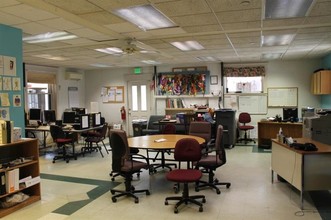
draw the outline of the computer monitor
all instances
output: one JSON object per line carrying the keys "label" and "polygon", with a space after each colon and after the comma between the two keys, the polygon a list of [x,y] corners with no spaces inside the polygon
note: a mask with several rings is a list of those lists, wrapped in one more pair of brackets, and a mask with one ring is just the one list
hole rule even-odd
{"label": "computer monitor", "polygon": [[283,108],[283,121],[289,121],[294,122],[298,121],[298,109],[296,108]]}
{"label": "computer monitor", "polygon": [[78,115],[86,114],[86,109],[84,108],[74,107],[73,106],[71,110],[75,112],[76,112],[77,116]]}
{"label": "computer monitor", "polygon": [[56,122],[56,115],[55,110],[44,110],[44,122],[50,123],[51,122]]}
{"label": "computer monitor", "polygon": [[94,126],[100,126],[101,124],[101,113],[99,112],[97,113],[91,113],[92,125],[92,126],[96,127]]}
{"label": "computer monitor", "polygon": [[90,127],[90,123],[89,116],[88,114],[81,114],[80,116],[79,114],[80,128],[81,129],[86,129]]}
{"label": "computer monitor", "polygon": [[29,120],[40,121],[41,121],[41,109],[39,108],[32,108],[30,109],[29,110]]}
{"label": "computer monitor", "polygon": [[63,124],[75,124],[76,122],[76,112],[70,111],[66,111],[68,112],[63,112],[63,116],[62,120]]}

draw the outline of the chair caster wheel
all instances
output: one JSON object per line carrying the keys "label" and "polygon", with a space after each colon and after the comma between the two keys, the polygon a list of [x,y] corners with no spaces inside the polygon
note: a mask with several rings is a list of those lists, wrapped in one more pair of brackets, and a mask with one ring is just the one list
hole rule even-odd
{"label": "chair caster wheel", "polygon": [[[202,200],[202,203],[206,203],[206,199],[204,197]],[[201,208],[202,208],[202,207],[201,206]]]}
{"label": "chair caster wheel", "polygon": [[228,188],[232,185],[230,183],[228,184],[226,184],[226,188]]}
{"label": "chair caster wheel", "polygon": [[137,203],[139,203],[139,199],[137,197],[134,202]]}
{"label": "chair caster wheel", "polygon": [[196,187],[195,190],[197,192],[199,192],[199,188]]}
{"label": "chair caster wheel", "polygon": [[66,160],[66,163],[69,163],[69,160]]}
{"label": "chair caster wheel", "polygon": [[214,183],[218,183],[219,181],[220,180],[216,179],[215,178]]}
{"label": "chair caster wheel", "polygon": [[55,163],[55,161],[52,161],[52,163]]}
{"label": "chair caster wheel", "polygon": [[[116,193],[113,191],[111,191],[111,194],[114,195]],[[114,201],[114,198],[113,199]]]}
{"label": "chair caster wheel", "polygon": [[148,191],[146,191],[146,195],[150,195],[150,192]]}
{"label": "chair caster wheel", "polygon": [[165,201],[165,205],[168,205],[169,204],[167,200]]}
{"label": "chair caster wheel", "polygon": [[175,208],[174,211],[175,214],[179,213],[178,212],[178,208]]}
{"label": "chair caster wheel", "polygon": [[221,191],[220,190],[216,190],[217,195],[218,194],[221,194]]}
{"label": "chair caster wheel", "polygon": [[111,178],[112,181],[115,181],[115,178]]}
{"label": "chair caster wheel", "polygon": [[199,212],[203,212],[203,207],[200,207],[199,210]]}
{"label": "chair caster wheel", "polygon": [[117,199],[116,198],[112,198],[113,203],[116,203],[117,201]]}

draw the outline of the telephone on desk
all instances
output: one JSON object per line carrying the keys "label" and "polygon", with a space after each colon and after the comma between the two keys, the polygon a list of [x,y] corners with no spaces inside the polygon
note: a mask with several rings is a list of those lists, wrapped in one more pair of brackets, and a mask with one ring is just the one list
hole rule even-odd
{"label": "telephone on desk", "polygon": [[312,143],[297,143],[295,142],[289,145],[295,149],[305,151],[316,151],[319,149]]}

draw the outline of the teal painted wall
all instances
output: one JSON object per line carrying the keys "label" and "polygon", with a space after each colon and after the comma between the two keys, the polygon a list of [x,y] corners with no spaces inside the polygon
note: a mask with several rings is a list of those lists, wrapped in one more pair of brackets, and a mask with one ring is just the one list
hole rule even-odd
{"label": "teal painted wall", "polygon": [[[322,95],[321,100],[322,105],[320,106],[323,108],[331,109],[331,95]],[[328,69],[331,70],[331,54],[329,54],[329,55],[325,57],[322,61],[322,66],[324,69]]]}
{"label": "teal painted wall", "polygon": [[[20,91],[0,91],[0,93],[8,93],[9,97],[10,107],[0,105],[1,108],[9,108],[10,116],[10,120],[14,122],[14,127],[22,127],[22,135],[24,136],[25,119],[24,114],[24,100],[23,77],[23,71],[22,48],[22,30],[18,29],[8,26],[0,24],[0,55],[14,57],[16,58],[16,76],[7,76],[12,78],[15,77],[20,77]],[[21,98],[21,107],[13,107],[13,97],[20,94]]]}

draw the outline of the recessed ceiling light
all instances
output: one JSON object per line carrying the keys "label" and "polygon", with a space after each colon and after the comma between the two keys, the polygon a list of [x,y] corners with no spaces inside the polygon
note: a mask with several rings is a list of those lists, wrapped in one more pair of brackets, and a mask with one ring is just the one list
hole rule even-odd
{"label": "recessed ceiling light", "polygon": [[52,60],[61,61],[70,60],[69,58],[58,56],[53,56],[49,54],[41,54],[39,55],[32,55],[35,57],[47,59]]}
{"label": "recessed ceiling light", "polygon": [[280,53],[263,53],[261,58],[265,60],[270,60],[277,59],[282,58],[280,57],[284,54]]}
{"label": "recessed ceiling light", "polygon": [[177,25],[151,5],[143,5],[141,6],[137,6],[126,8],[124,8],[113,11],[115,14],[132,23],[136,25],[140,28],[144,30],[160,29],[161,28],[175,27]]}
{"label": "recessed ceiling light", "polygon": [[140,62],[142,62],[146,64],[160,64],[162,63],[157,61],[151,60],[143,60]]}
{"label": "recessed ceiling light", "polygon": [[42,34],[32,36],[24,37],[23,36],[23,41],[27,42],[28,43],[44,43],[58,41],[64,40],[73,39],[77,38],[77,36],[63,31],[64,32],[49,32]]}
{"label": "recessed ceiling light", "polygon": [[200,50],[206,49],[203,46],[196,41],[186,41],[184,42],[171,42],[172,45],[183,51]]}
{"label": "recessed ceiling light", "polygon": [[99,67],[103,68],[110,67],[112,66],[110,65],[98,63],[93,63],[95,64],[90,64],[90,66]]}
{"label": "recessed ceiling light", "polygon": [[262,46],[280,46],[289,45],[293,39],[295,35],[293,34],[288,34],[286,35],[270,35],[262,36]]}
{"label": "recessed ceiling light", "polygon": [[103,53],[112,54],[120,54],[124,52],[122,49],[115,47],[108,47],[110,48],[105,48],[95,49],[95,50]]}
{"label": "recessed ceiling light", "polygon": [[265,9],[265,18],[268,19],[287,18],[300,17],[304,17],[311,6],[313,2],[313,0],[291,0],[293,1],[287,0],[266,0]]}

